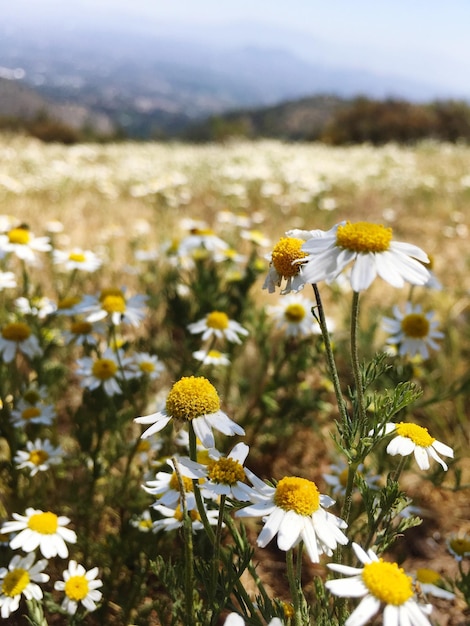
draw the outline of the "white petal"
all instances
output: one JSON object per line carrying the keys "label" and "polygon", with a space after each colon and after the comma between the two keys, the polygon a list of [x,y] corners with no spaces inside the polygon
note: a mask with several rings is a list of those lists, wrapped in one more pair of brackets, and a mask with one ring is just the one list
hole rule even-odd
{"label": "white petal", "polygon": [[409,621],[407,615],[403,621],[400,609],[403,607],[396,607],[398,606],[388,604],[384,607],[383,616],[383,626],[409,626]]}
{"label": "white petal", "polygon": [[452,458],[454,457],[454,453],[452,448],[443,443],[439,441],[435,440],[432,444],[432,446],[431,447],[435,449],[439,454],[443,454],[445,456]]}
{"label": "white petal", "polygon": [[380,610],[380,601],[371,595],[366,595],[345,623],[345,626],[362,626],[367,623],[369,619],[375,615]]}
{"label": "white petal", "polygon": [[303,516],[299,515],[291,510],[286,512],[279,526],[278,535],[278,547],[282,550],[286,551],[293,547],[298,540],[304,524]]}
{"label": "white petal", "polygon": [[404,437],[399,435],[390,441],[387,447],[387,453],[393,456],[397,454],[404,456],[408,455],[412,453],[415,447],[415,443],[408,437]]}
{"label": "white petal", "polygon": [[214,437],[211,426],[206,419],[204,415],[203,417],[199,417],[192,420],[193,428],[197,438],[201,441],[202,445],[206,448],[211,448],[215,446],[215,442]]}
{"label": "white petal", "polygon": [[403,277],[396,267],[396,255],[388,251],[376,255],[377,269],[377,274],[384,280],[394,287],[399,288],[403,287],[404,283]]}
{"label": "white petal", "polygon": [[249,452],[249,446],[243,443],[237,443],[227,457],[237,461],[242,465],[246,459]]}
{"label": "white petal", "polygon": [[342,597],[360,597],[364,596],[368,593],[368,589],[363,582],[361,577],[356,576],[352,578],[339,579],[326,581],[325,585],[329,591],[335,595]]}
{"label": "white petal", "polygon": [[429,455],[430,456],[441,465],[444,470],[445,471],[449,470],[447,465],[440,457],[434,449],[432,445],[425,449]]}
{"label": "white petal", "polygon": [[371,253],[365,254],[358,254],[355,262],[351,271],[351,275],[350,280],[353,291],[358,292],[362,291],[368,288],[373,281],[377,274],[375,255]]}
{"label": "white petal", "polygon": [[276,507],[267,519],[265,524],[257,540],[257,546],[264,547],[271,541],[278,531],[286,513],[281,509]]}
{"label": "white petal", "polygon": [[420,446],[416,446],[414,450],[414,455],[417,463],[421,470],[426,470],[430,468],[429,458],[426,449]]}
{"label": "white petal", "polygon": [[412,598],[407,602],[406,602],[403,608],[407,611],[410,621],[413,626],[432,626],[426,616],[426,612],[428,614],[432,611],[432,606],[430,605],[419,606]]}

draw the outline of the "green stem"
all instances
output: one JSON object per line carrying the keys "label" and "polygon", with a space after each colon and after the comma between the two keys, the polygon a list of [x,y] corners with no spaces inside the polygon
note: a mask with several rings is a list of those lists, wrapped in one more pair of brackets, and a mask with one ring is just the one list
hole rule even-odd
{"label": "green stem", "polygon": [[[211,543],[214,545],[215,541],[215,535],[208,519],[202,496],[199,487],[198,479],[193,479],[193,486],[197,508],[205,531]],[[189,455],[191,460],[197,462],[197,439],[192,424],[189,422]]]}
{"label": "green stem", "polygon": [[294,565],[294,557],[293,555],[294,551],[291,547],[286,553],[287,574],[291,596],[294,609],[293,626],[302,626],[302,602],[299,590],[300,581],[298,579],[296,575],[296,569]]}
{"label": "green stem", "polygon": [[314,314],[318,321],[320,326],[325,347],[325,351],[328,365],[334,388],[337,403],[342,422],[344,427],[349,423],[349,419],[343,395],[341,390],[341,386],[328,330],[322,302],[318,288],[316,284],[312,284],[316,301],[316,311]]}
{"label": "green stem", "polygon": [[212,570],[212,577],[210,589],[211,596],[210,601],[211,606],[213,606],[216,594],[218,573],[220,557],[220,553],[221,541],[225,507],[226,497],[225,495],[221,495],[220,499],[218,521],[215,536],[215,542],[213,547]]}
{"label": "green stem", "polygon": [[183,480],[179,470],[177,458],[172,459],[179,487],[181,504],[183,516],[184,553],[185,555],[185,597],[186,617],[188,624],[195,624],[194,601],[194,597],[193,593],[194,587],[194,558],[192,528],[192,522],[187,510],[185,490]]}
{"label": "green stem", "polygon": [[359,292],[353,292],[352,312],[351,321],[351,358],[353,374],[355,383],[358,409],[359,420],[360,424],[365,424],[366,415],[364,396],[364,392],[360,367],[358,351],[358,336],[359,302]]}
{"label": "green stem", "polygon": [[341,518],[347,523],[349,523],[349,518],[351,510],[352,502],[352,494],[354,486],[355,479],[359,463],[356,462],[349,464],[345,495],[342,509],[341,514]]}

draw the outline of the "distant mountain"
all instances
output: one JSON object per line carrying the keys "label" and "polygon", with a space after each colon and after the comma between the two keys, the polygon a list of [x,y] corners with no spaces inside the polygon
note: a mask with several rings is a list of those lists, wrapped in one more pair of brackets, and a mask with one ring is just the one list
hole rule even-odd
{"label": "distant mountain", "polygon": [[[34,88],[43,98],[65,107],[61,115],[69,115],[72,122],[106,124],[123,129],[129,136],[144,137],[172,135],[200,120],[232,109],[274,105],[284,101],[325,93],[348,99],[361,93],[374,98],[393,96],[422,101],[436,97],[438,89],[434,86],[396,76],[377,75],[371,72],[326,64],[320,59],[313,61],[288,51],[281,36],[277,47],[251,44],[251,37],[241,46],[229,37],[202,41],[203,33],[186,33],[138,30],[115,25],[106,30],[90,24],[66,24],[53,30],[28,28],[17,29],[0,25],[0,65],[10,71],[20,67],[25,77],[11,84],[25,84]],[[3,107],[0,94],[0,114]]]}

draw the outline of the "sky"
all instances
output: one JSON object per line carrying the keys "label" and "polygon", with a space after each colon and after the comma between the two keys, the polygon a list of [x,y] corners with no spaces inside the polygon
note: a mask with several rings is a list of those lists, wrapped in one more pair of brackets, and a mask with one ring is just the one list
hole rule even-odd
{"label": "sky", "polygon": [[[274,42],[278,47],[285,47],[300,55],[317,55],[329,64],[360,68],[383,74],[391,73],[425,82],[431,81],[457,88],[470,77],[470,39],[468,32],[470,21],[470,0],[306,0],[66,0],[16,0],[12,2],[2,0],[2,19],[18,21],[31,20],[41,29],[41,22],[56,20],[67,23],[79,21],[95,25],[112,21],[162,33],[170,26],[181,25],[184,36],[207,37],[217,34],[217,25],[242,22],[255,22],[259,27],[259,45],[273,45],[272,34],[279,33]],[[238,37],[243,41],[249,34],[253,40],[253,30],[240,28]],[[465,83],[465,92],[470,89]],[[232,33],[234,42],[237,35]]]}

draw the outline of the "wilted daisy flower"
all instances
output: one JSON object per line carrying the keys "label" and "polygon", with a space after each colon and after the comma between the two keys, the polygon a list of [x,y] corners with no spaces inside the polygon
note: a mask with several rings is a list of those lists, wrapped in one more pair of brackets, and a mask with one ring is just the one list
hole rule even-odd
{"label": "wilted daisy flower", "polygon": [[450,553],[454,556],[457,561],[461,561],[463,558],[470,557],[470,534],[466,533],[465,534],[457,533],[459,534],[454,533],[449,536],[446,541],[447,547]]}
{"label": "wilted daisy flower", "polygon": [[101,600],[102,593],[97,589],[103,585],[102,581],[97,579],[98,571],[98,567],[95,567],[90,570],[86,571],[84,567],[73,560],[70,560],[67,569],[63,571],[63,581],[56,581],[53,588],[59,591],[64,591],[65,596],[62,602],[62,608],[72,615],[76,613],[79,603],[89,612],[96,610],[97,606],[96,603]]}
{"label": "wilted daisy flower", "polygon": [[332,506],[335,501],[328,496],[322,495],[313,481],[297,477],[286,477],[280,480],[275,487],[268,485],[248,470],[244,470],[254,487],[250,493],[250,499],[254,504],[239,510],[235,515],[243,517],[263,517],[264,526],[257,540],[258,546],[264,547],[277,535],[277,543],[279,548],[286,551],[296,546],[300,541],[304,542],[305,547],[312,562],[319,562],[320,555],[324,553],[331,556],[338,544],[345,545],[349,541],[341,530],[347,527],[346,522],[323,509]]}
{"label": "wilted daisy flower", "polygon": [[448,469],[446,463],[440,458],[439,454],[452,458],[454,455],[452,448],[438,441],[429,434],[428,429],[412,423],[387,423],[384,428],[384,435],[395,433],[396,435],[390,442],[387,447],[387,453],[393,456],[399,454],[403,457],[413,453],[420,469],[425,470],[430,468],[429,458],[433,458],[442,466],[444,470]]}
{"label": "wilted daisy flower", "polygon": [[11,411],[12,425],[16,428],[24,428],[31,424],[51,425],[56,416],[55,408],[53,405],[40,403],[36,404],[31,404],[22,400],[20,400],[17,407]]}
{"label": "wilted daisy flower", "polygon": [[61,448],[52,446],[48,439],[42,440],[38,438],[34,441],[26,441],[26,451],[21,450],[15,455],[14,459],[18,469],[26,468],[30,470],[30,476],[35,476],[38,472],[48,470],[51,464],[59,464],[62,460],[62,456],[63,452]]}
{"label": "wilted daisy flower", "polygon": [[455,598],[455,594],[443,588],[440,584],[442,581],[441,575],[435,570],[427,568],[418,568],[414,577],[415,585],[418,586],[419,590],[426,595],[431,595],[448,600],[451,600]]}
{"label": "wilted daisy flower", "polygon": [[151,380],[156,380],[165,370],[165,366],[156,355],[152,355],[148,353],[143,352],[141,353],[134,353],[129,364],[129,368],[131,372],[135,372],[136,376],[144,376]]}
{"label": "wilted daisy flower", "polygon": [[[175,508],[167,507],[163,505],[156,505],[154,508],[156,512],[163,516],[162,518],[155,521],[154,526],[155,531],[163,530],[168,532],[183,527],[183,511],[180,505]],[[203,529],[204,527],[197,509],[193,508],[194,509],[187,509],[192,523],[192,528],[194,532]],[[219,512],[218,510],[206,510],[206,515],[210,524],[213,525],[217,525]]]}
{"label": "wilted daisy flower", "polygon": [[[143,485],[143,489],[150,494],[156,496],[156,504],[173,507],[177,505],[181,497],[180,486],[173,462],[170,458],[167,462],[173,472],[167,472],[161,471],[156,474],[155,480],[149,480]],[[191,472],[188,472],[184,465],[179,463],[178,468],[185,494],[188,509],[196,508],[196,503],[195,499]]]}
{"label": "wilted daisy flower", "polygon": [[299,294],[292,293],[285,296],[279,305],[268,307],[268,312],[276,323],[276,327],[283,330],[287,337],[305,337],[313,333],[318,334],[321,330],[311,311],[313,304],[311,301]]}
{"label": "wilted daisy flower", "polygon": [[419,247],[406,243],[392,241],[392,229],[368,222],[344,222],[325,232],[322,236],[309,239],[302,247],[303,255],[298,255],[302,267],[301,271],[304,282],[315,283],[325,280],[332,280],[351,263],[353,263],[350,280],[352,288],[355,292],[360,292],[368,288],[377,275],[395,287],[403,287],[406,282],[416,285],[425,285],[429,279],[429,273],[422,263],[429,263],[427,255]]}
{"label": "wilted daisy flower", "polygon": [[194,323],[188,325],[189,331],[193,334],[198,334],[202,333],[202,340],[204,341],[213,337],[220,339],[224,338],[228,341],[240,344],[241,341],[238,335],[248,336],[249,332],[234,320],[230,320],[226,313],[219,311],[212,311],[206,315],[206,317]]}
{"label": "wilted daisy flower", "polygon": [[0,291],[10,288],[15,288],[17,285],[15,274],[12,272],[6,272],[0,271]]}
{"label": "wilted daisy flower", "polygon": [[50,558],[58,555],[62,558],[68,558],[68,549],[65,542],[75,543],[77,539],[75,531],[65,527],[71,520],[67,517],[57,515],[49,511],[45,512],[28,507],[24,516],[13,512],[14,521],[6,521],[1,528],[1,533],[17,533],[9,543],[11,550],[21,549],[25,552],[31,552],[39,548],[44,558]]}
{"label": "wilted daisy flower", "polygon": [[42,350],[39,344],[38,338],[33,334],[29,325],[23,322],[11,322],[4,325],[1,330],[0,343],[0,351],[2,354],[2,359],[5,363],[9,363],[13,361],[18,351],[30,358],[42,355]]}
{"label": "wilted daisy flower", "polygon": [[405,311],[403,314],[398,306],[393,306],[394,318],[383,317],[383,326],[384,330],[392,335],[387,341],[387,344],[397,346],[398,352],[400,356],[406,355],[412,358],[418,354],[424,359],[429,358],[429,348],[438,350],[439,346],[435,340],[443,338],[444,334],[436,329],[439,323],[435,320],[433,320],[434,312],[423,313],[421,306],[407,302],[405,305]]}
{"label": "wilted daisy flower", "polygon": [[77,360],[78,369],[76,373],[84,378],[79,382],[82,387],[92,390],[102,387],[106,394],[111,396],[123,393],[120,386],[123,376],[123,371],[121,367],[127,367],[131,362],[129,358],[119,357],[111,348],[107,348],[101,357],[83,357]]}
{"label": "wilted daisy flower", "polygon": [[43,597],[43,592],[37,583],[45,583],[50,579],[49,575],[43,572],[48,563],[47,559],[42,559],[34,563],[35,557],[35,553],[30,553],[23,557],[19,555],[14,555],[7,568],[3,567],[0,568],[0,614],[3,619],[7,619],[10,615],[18,609],[22,594],[28,600],[34,599],[40,601]]}
{"label": "wilted daisy flower", "polygon": [[76,307],[76,312],[86,315],[86,320],[92,323],[106,318],[110,320],[112,324],[116,326],[122,323],[127,323],[135,327],[139,326],[146,314],[146,306],[147,296],[139,294],[126,299],[125,289],[115,288],[103,289],[98,297],[92,296],[85,296],[82,301]]}
{"label": "wilted daisy flower", "polygon": [[28,227],[23,224],[8,231],[8,233],[0,236],[0,252],[8,253],[12,253],[22,260],[28,263],[34,263],[36,259],[36,252],[47,252],[51,250],[50,240],[49,237],[37,237],[30,231]]}
{"label": "wilted daisy flower", "polygon": [[223,495],[239,501],[246,501],[250,499],[250,495],[251,489],[245,483],[245,470],[243,466],[249,451],[249,447],[243,443],[237,443],[230,453],[225,456],[215,449],[209,451],[209,461],[205,464],[197,463],[188,459],[181,459],[181,465],[192,472],[192,478],[200,480],[203,479],[203,488],[204,496],[207,492],[208,497],[213,497],[217,498]]}
{"label": "wilted daisy flower", "polygon": [[284,280],[286,285],[281,289],[281,294],[285,294],[303,289],[305,282],[300,272],[300,260],[308,255],[301,250],[304,243],[303,239],[296,237],[282,237],[274,247],[269,258],[270,264],[267,276],[263,285],[263,289],[267,289],[269,293],[275,293],[276,287],[280,287]]}
{"label": "wilted daisy flower", "polygon": [[432,609],[431,605],[420,605],[414,595],[412,578],[405,573],[396,563],[383,561],[371,549],[366,553],[358,544],[352,543],[354,552],[364,566],[360,568],[337,564],[326,564],[330,569],[346,575],[347,578],[326,581],[325,586],[332,594],[342,597],[353,597],[362,598],[361,602],[346,621],[344,626],[364,626],[383,606],[383,622],[385,626],[391,625],[398,626],[432,626],[426,616],[430,614]]}
{"label": "wilted daisy flower", "polygon": [[225,413],[220,410],[220,401],[217,391],[206,378],[190,376],[182,378],[173,385],[167,397],[165,409],[147,416],[139,417],[134,420],[138,423],[151,425],[141,436],[145,438],[161,430],[173,419],[181,425],[190,422],[194,429],[195,434],[206,448],[213,448],[215,443],[212,429],[214,428],[226,435],[244,435],[244,429],[229,418]]}
{"label": "wilted daisy flower", "polygon": [[226,366],[230,365],[230,361],[226,354],[214,349],[206,351],[207,350],[200,350],[193,352],[192,356],[203,364],[206,365],[221,365]]}
{"label": "wilted daisy flower", "polygon": [[63,265],[64,269],[67,271],[80,270],[86,272],[92,272],[97,270],[102,265],[102,261],[96,254],[91,251],[78,248],[74,248],[69,251],[63,251],[55,249],[53,252],[53,260],[55,264]]}

